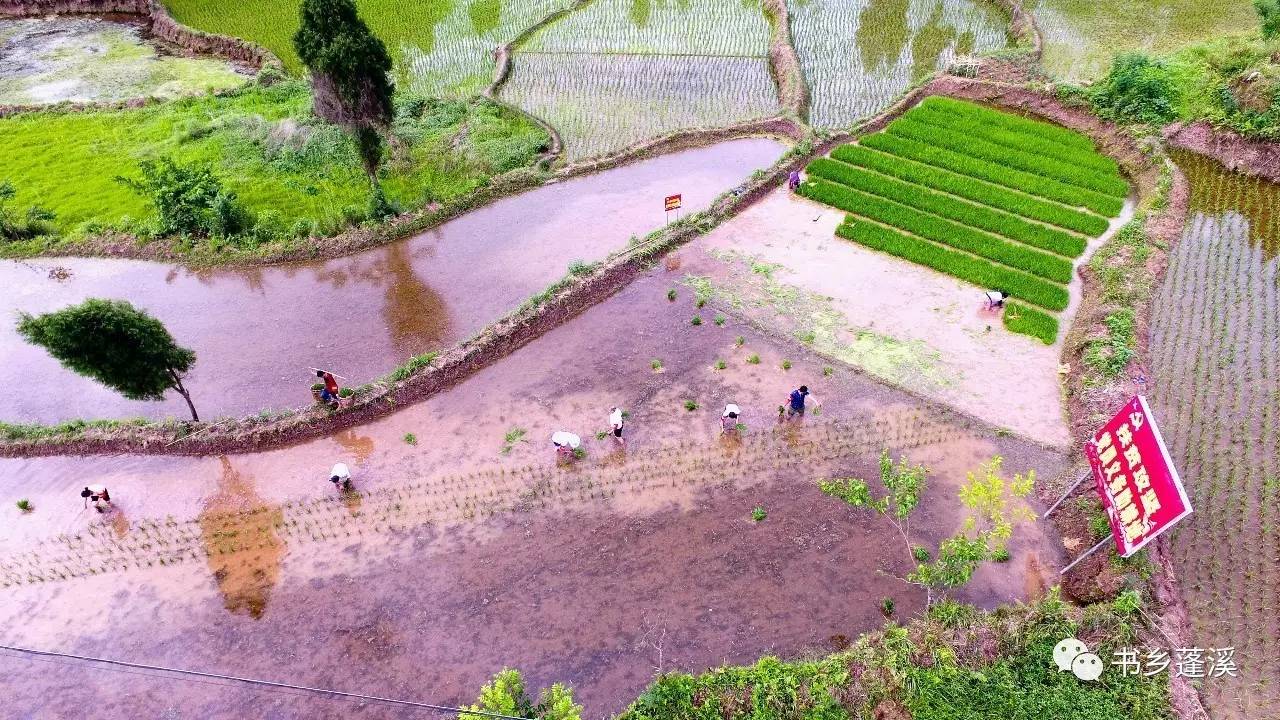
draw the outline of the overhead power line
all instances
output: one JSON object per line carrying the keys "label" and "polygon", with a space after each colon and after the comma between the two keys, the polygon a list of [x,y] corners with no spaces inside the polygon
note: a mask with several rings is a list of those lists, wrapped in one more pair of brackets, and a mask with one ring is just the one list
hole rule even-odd
{"label": "overhead power line", "polygon": [[223,680],[272,689],[298,691],[336,698],[361,700],[454,714],[465,714],[501,720],[532,720],[527,718],[477,710],[329,689],[193,670],[167,667],[105,658],[42,650],[0,644],[0,649],[35,657],[54,658],[107,665],[111,669],[129,669],[168,673],[194,678]]}

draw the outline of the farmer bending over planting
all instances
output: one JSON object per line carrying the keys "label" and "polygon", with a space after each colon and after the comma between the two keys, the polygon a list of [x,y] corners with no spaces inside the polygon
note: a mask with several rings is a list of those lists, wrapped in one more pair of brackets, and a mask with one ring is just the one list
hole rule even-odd
{"label": "farmer bending over planting", "polygon": [[323,402],[330,403],[337,402],[339,390],[339,386],[333,374],[329,372],[321,370],[316,370],[316,376],[322,380],[324,386],[321,390],[321,398]]}
{"label": "farmer bending over planting", "polygon": [[85,500],[86,508],[89,502],[93,502],[95,509],[99,512],[104,512],[111,507],[111,499],[108,490],[104,485],[98,484],[95,484],[84,487],[80,494]]}
{"label": "farmer bending over planting", "polygon": [[343,463],[337,463],[332,467],[329,480],[339,492],[349,491],[352,489],[351,474],[349,468]]}
{"label": "farmer bending over planting", "polygon": [[1009,296],[1007,292],[999,289],[995,289],[984,293],[987,310],[994,310],[998,308],[1003,308],[1005,301]]}
{"label": "farmer bending over planting", "polygon": [[806,398],[810,395],[808,387],[803,385],[796,390],[792,391],[788,398],[787,419],[797,416],[803,417],[805,413],[805,404]]}
{"label": "farmer bending over planting", "polygon": [[576,450],[581,446],[581,439],[578,435],[565,431],[558,431],[553,434],[552,439],[553,445],[559,458],[573,458]]}
{"label": "farmer bending over planting", "polygon": [[610,426],[612,434],[616,441],[620,445],[625,446],[625,441],[623,438],[623,431],[625,423],[625,419],[623,411],[619,408],[615,406],[611,410],[609,418]]}
{"label": "farmer bending over planting", "polygon": [[740,408],[736,404],[730,403],[726,405],[721,417],[721,426],[722,434],[725,434],[737,431],[738,419],[741,412]]}

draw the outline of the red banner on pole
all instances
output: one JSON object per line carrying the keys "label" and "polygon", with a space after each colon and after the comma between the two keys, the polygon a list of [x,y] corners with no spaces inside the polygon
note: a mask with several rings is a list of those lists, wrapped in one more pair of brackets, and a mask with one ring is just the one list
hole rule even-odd
{"label": "red banner on pole", "polygon": [[1106,510],[1117,551],[1122,557],[1128,557],[1192,512],[1190,502],[1145,398],[1139,395],[1133,398],[1085,444],[1084,451],[1092,469],[1096,486]]}
{"label": "red banner on pole", "polygon": [[665,210],[669,212],[681,208],[682,200],[682,195],[676,194],[677,195],[666,196],[664,204]]}

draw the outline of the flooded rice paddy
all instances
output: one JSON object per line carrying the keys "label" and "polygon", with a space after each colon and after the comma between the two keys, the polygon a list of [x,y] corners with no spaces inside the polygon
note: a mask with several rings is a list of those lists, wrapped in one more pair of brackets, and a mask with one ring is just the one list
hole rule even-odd
{"label": "flooded rice paddy", "polygon": [[[163,320],[179,343],[196,350],[198,359],[187,385],[202,416],[209,418],[305,405],[310,402],[311,366],[331,369],[354,385],[371,381],[415,355],[440,348],[471,335],[564,275],[572,261],[598,261],[664,222],[663,196],[683,192],[686,213],[707,206],[714,196],[745,181],[753,170],[771,165],[785,149],[779,142],[762,139],[745,139],[653,158],[628,166],[540,188],[487,206],[411,239],[336,260],[247,269],[192,270],[162,263],[74,258],[0,263],[0,284],[10,289],[0,299],[0,316],[51,311],[90,297],[125,298]],[[63,368],[45,352],[20,340],[11,320],[0,324],[0,382],[21,391],[6,393],[0,404],[0,417],[8,421],[58,421],[73,418],[185,415],[184,403],[177,395],[159,403],[132,402]]]}
{"label": "flooded rice paddy", "polygon": [[[1280,187],[1231,173],[1209,159],[1183,152],[1176,158],[1191,182],[1191,212],[1186,231],[1171,255],[1167,276],[1157,294],[1152,324],[1151,393],[1154,407],[1164,420],[1165,436],[1197,512],[1173,531],[1172,554],[1199,646],[1235,647],[1241,678],[1206,681],[1204,689],[1216,718],[1276,717],[1280,710],[1280,685],[1256,680],[1274,676],[1280,633],[1274,606],[1280,590],[1277,499],[1280,495],[1280,258],[1275,212],[1280,205]],[[1224,555],[1221,544],[1227,539],[1243,552]]]}
{"label": "flooded rice paddy", "polygon": [[136,98],[168,98],[236,87],[251,77],[222,59],[177,56],[151,43],[144,25],[126,18],[84,17],[59,17],[20,19],[0,19],[0,104],[38,105],[70,101],[83,102],[118,101]]}
{"label": "flooded rice paddy", "polygon": [[[659,267],[610,299],[446,392],[375,423],[293,448],[232,458],[57,458],[0,461],[5,519],[0,531],[0,560],[7,601],[0,610],[0,637],[6,642],[444,703],[470,702],[488,677],[505,666],[522,668],[532,688],[568,681],[592,719],[618,711],[661,670],[701,670],[774,653],[787,657],[825,650],[882,623],[879,599],[894,597],[901,618],[921,609],[919,593],[888,574],[906,569],[906,551],[876,521],[818,493],[819,477],[872,474],[882,448],[930,466],[933,484],[922,502],[919,543],[933,543],[960,526],[957,483],[994,454],[1003,455],[1008,473],[1033,469],[1048,479],[1065,469],[1065,458],[920,402],[846,369],[824,374],[821,361],[793,343],[760,334],[734,320],[692,325],[692,314],[715,315],[678,284],[683,271]],[[118,676],[76,668],[50,674],[44,664],[5,655],[0,664],[14,692],[5,713],[70,715],[92,702],[99,717],[162,717],[180,710],[204,717],[399,717],[389,709],[154,677]],[[987,607],[1040,592],[1060,561],[1057,542],[1042,525],[1017,529],[1011,563],[985,567],[963,593],[963,598]],[[83,509],[76,491],[89,476],[109,484],[119,508],[105,518]],[[582,434],[588,456],[573,466],[556,466],[547,438],[558,428]],[[790,388],[808,383],[816,398],[807,419],[779,425],[775,409]],[[626,449],[597,436],[613,404],[629,410]],[[730,400],[742,406],[747,430],[739,441],[719,437],[719,409]],[[338,459],[352,465],[358,496],[338,497],[324,477]],[[12,505],[17,494],[28,496],[36,510],[23,516]],[[756,505],[768,511],[764,522],[751,521]]]}

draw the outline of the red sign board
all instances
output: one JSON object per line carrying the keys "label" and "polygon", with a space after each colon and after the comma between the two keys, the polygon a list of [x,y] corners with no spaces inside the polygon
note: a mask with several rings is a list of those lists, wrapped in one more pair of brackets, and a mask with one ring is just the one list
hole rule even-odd
{"label": "red sign board", "polygon": [[675,195],[667,196],[664,203],[666,212],[672,211],[681,208],[682,199],[682,195],[678,194]]}
{"label": "red sign board", "polygon": [[1139,395],[1133,398],[1085,444],[1084,452],[1091,466],[1096,486],[1105,507],[1118,553],[1123,557],[1128,557],[1192,512],[1190,502],[1145,398]]}

